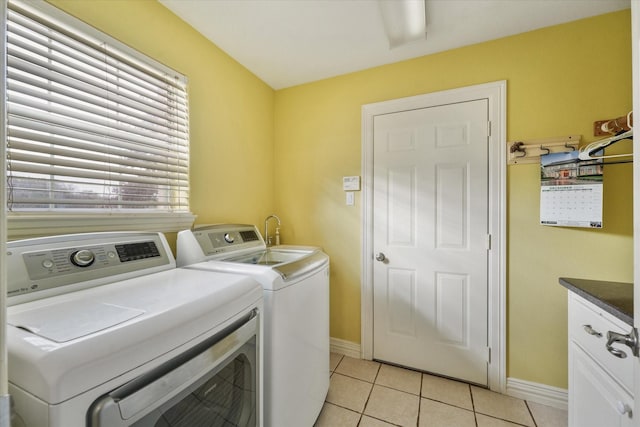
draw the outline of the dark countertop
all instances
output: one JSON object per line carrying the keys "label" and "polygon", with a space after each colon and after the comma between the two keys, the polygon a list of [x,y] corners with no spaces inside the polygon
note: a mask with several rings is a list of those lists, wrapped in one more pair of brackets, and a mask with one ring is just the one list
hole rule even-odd
{"label": "dark countertop", "polygon": [[634,313],[633,304],[633,283],[603,281],[571,278],[560,278],[559,283],[566,288],[606,311],[633,327],[633,317]]}

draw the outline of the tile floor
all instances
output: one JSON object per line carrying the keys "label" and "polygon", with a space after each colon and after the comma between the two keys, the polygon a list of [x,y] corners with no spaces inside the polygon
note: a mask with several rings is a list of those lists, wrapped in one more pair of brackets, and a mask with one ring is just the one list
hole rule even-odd
{"label": "tile floor", "polygon": [[314,427],[375,427],[398,426],[437,427],[505,427],[516,426],[539,427],[567,427],[567,412],[554,408],[495,393],[479,387],[389,365],[352,358],[338,354],[332,353],[330,387],[325,404]]}

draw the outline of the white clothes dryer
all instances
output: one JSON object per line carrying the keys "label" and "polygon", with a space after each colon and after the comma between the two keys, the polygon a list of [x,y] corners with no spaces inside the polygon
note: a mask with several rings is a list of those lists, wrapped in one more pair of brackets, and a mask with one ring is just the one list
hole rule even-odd
{"label": "white clothes dryer", "polygon": [[252,225],[219,224],[199,227],[179,232],[177,239],[177,265],[186,269],[204,269],[217,272],[229,272],[248,275],[256,280],[264,287],[264,411],[265,427],[309,427],[313,426],[323,406],[329,386],[329,257],[318,248],[302,246],[285,246],[267,247],[256,227]]}
{"label": "white clothes dryer", "polygon": [[256,281],[247,276],[179,269],[162,233],[110,232],[49,237],[8,242],[8,291],[7,336],[10,391],[17,415],[27,427],[220,426],[262,427],[261,404],[261,330],[262,288]]}

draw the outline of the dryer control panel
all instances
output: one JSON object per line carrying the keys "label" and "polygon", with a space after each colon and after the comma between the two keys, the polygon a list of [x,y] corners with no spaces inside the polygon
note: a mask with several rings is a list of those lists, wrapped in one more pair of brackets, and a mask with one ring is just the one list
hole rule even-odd
{"label": "dryer control panel", "polygon": [[23,240],[8,243],[8,297],[30,294],[45,290],[65,292],[62,287],[73,284],[75,290],[79,286],[87,287],[99,285],[175,267],[175,261],[163,235],[159,233],[102,233],[80,234]]}

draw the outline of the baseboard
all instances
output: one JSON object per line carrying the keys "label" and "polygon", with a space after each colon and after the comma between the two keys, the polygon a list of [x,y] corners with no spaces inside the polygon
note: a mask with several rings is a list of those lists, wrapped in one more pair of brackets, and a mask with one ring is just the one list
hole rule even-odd
{"label": "baseboard", "polygon": [[361,348],[360,344],[345,340],[336,338],[330,338],[330,351],[334,353],[342,354],[349,357],[361,359]]}
{"label": "baseboard", "polygon": [[560,409],[567,410],[568,406],[568,390],[560,388],[513,378],[507,378],[506,394],[510,396],[545,405]]}

